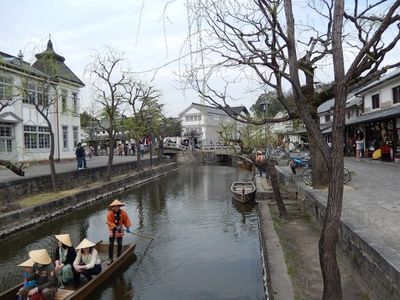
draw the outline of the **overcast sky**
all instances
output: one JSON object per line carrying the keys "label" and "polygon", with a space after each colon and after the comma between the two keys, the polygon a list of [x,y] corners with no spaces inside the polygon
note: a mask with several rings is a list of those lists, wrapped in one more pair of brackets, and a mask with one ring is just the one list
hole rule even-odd
{"label": "overcast sky", "polygon": [[[21,48],[25,60],[32,63],[36,60],[33,55],[45,49],[50,34],[56,52],[64,56],[69,67],[87,85],[81,93],[82,109],[91,108],[92,99],[89,88],[89,77],[85,70],[93,55],[107,46],[111,46],[123,53],[138,78],[148,81],[153,80],[151,84],[162,91],[161,102],[165,104],[165,111],[168,116],[176,116],[193,102],[201,102],[199,96],[188,87],[184,87],[176,74],[181,74],[185,66],[183,62],[168,63],[174,61],[187,52],[187,47],[182,53],[182,49],[188,34],[188,14],[184,4],[186,0],[64,0],[57,1],[44,0],[17,0],[6,6],[3,3],[0,21],[0,50],[16,56]],[[246,81],[243,74],[238,78],[237,71],[229,70],[219,75],[225,78],[235,78],[236,82],[231,87],[230,93],[236,98],[228,104],[232,106],[245,105],[248,109],[262,92],[254,81]],[[318,18],[310,19],[306,12],[306,1],[294,1],[297,22],[311,22],[313,27],[318,28]],[[326,82],[332,79],[332,67],[328,64],[316,74],[318,82]],[[224,82],[213,80],[213,87],[223,88]],[[393,51],[388,60],[397,61],[396,51]],[[156,73],[146,71],[156,69],[167,64]]]}
{"label": "overcast sky", "polygon": [[[65,62],[76,75],[88,85],[88,75],[84,71],[93,54],[108,45],[118,48],[128,60],[133,70],[139,72],[154,69],[178,58],[184,41],[187,36],[187,15],[183,0],[168,1],[164,0],[120,0],[116,1],[100,0],[75,0],[61,1],[39,0],[19,0],[7,5],[6,10],[4,4],[0,20],[0,50],[16,56],[19,50],[23,52],[25,60],[32,63],[36,60],[33,55],[44,50],[50,34],[56,52],[67,58]],[[198,95],[189,89],[183,92],[182,85],[175,74],[183,67],[177,62],[169,65],[158,71],[154,77],[154,71],[137,75],[149,81],[154,78],[152,85],[161,90],[163,95],[161,100],[165,105],[165,110],[168,116],[176,116],[193,102],[200,102]],[[250,93],[248,85],[243,85],[239,90],[237,98],[231,105],[246,105],[247,107],[254,102],[258,92]],[[81,94],[82,108],[91,107],[91,96],[87,87]],[[171,2],[166,8],[165,15],[163,11],[167,2]]]}

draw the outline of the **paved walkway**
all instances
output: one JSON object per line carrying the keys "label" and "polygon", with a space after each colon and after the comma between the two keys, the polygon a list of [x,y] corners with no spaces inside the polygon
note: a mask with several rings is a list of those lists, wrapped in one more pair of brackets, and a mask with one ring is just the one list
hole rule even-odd
{"label": "paved walkway", "polygon": [[[25,169],[25,176],[23,177],[17,175],[9,170],[5,168],[0,168],[0,182],[4,182],[11,181],[38,176],[46,175],[50,174],[49,165],[46,163],[42,163],[38,164],[34,164],[29,166]],[[56,163],[56,173],[61,173],[76,170],[77,166],[76,160],[72,159],[68,161],[64,161]],[[87,164],[88,168],[95,167],[106,166],[108,161],[108,156],[93,156],[92,159],[87,159]],[[114,164],[117,164],[126,162],[136,160],[136,156],[121,156],[115,155],[113,161]],[[149,154],[146,154],[144,158],[149,158]],[[153,156],[153,160],[158,158]]]}

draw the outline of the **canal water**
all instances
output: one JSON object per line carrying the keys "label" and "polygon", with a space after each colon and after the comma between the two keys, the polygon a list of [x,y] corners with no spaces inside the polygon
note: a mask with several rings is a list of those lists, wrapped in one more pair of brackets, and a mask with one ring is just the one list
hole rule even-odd
{"label": "canal water", "polygon": [[[90,299],[252,299],[265,299],[263,284],[263,273],[258,228],[258,220],[255,206],[239,206],[231,201],[230,186],[233,181],[249,179],[250,173],[229,166],[205,165],[206,166],[185,167],[174,173],[124,194],[119,197],[126,204],[125,208],[134,224],[133,228],[136,232],[156,237],[153,241],[127,234],[123,242],[135,241],[137,245],[134,256],[120,272],[116,274],[99,289],[91,295]],[[112,198],[36,226],[31,229],[0,240],[0,282],[2,291],[20,281],[22,272],[15,266],[26,259],[28,251],[41,248],[54,249],[56,245],[54,234],[69,233],[75,246],[85,237],[95,242],[101,240],[108,241],[106,225],[106,208]]]}

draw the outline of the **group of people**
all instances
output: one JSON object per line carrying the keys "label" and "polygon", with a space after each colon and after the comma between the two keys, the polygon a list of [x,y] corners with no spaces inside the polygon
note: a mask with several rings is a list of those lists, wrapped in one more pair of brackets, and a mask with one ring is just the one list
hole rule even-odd
{"label": "group of people", "polygon": [[[33,250],[29,252],[29,259],[17,266],[23,267],[23,272],[24,282],[18,293],[18,300],[50,300],[54,299],[58,288],[67,285],[73,285],[74,289],[78,288],[80,284],[80,278],[82,274],[88,281],[92,280],[92,276],[100,274],[102,270],[101,260],[98,252],[95,248],[96,244],[85,238],[74,248],[69,234],[60,234],[54,236],[57,241],[57,246],[55,250],[54,263],[46,249]],[[108,259],[107,264],[112,264],[114,256],[113,252],[115,240],[117,240],[117,258],[122,254],[122,239],[125,232],[130,232],[131,222],[126,212],[120,208],[126,204],[116,199],[108,207],[107,220],[109,239]]]}

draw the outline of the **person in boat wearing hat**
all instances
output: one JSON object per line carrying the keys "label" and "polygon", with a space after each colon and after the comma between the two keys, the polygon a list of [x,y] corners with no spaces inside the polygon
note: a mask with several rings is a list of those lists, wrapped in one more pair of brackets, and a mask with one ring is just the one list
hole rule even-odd
{"label": "person in boat wearing hat", "polygon": [[23,281],[23,285],[19,291],[18,294],[18,300],[23,300],[27,298],[27,295],[30,289],[37,287],[38,283],[36,279],[29,280],[31,279],[29,278],[33,278],[32,268],[35,262],[31,259],[29,257],[29,259],[22,263],[17,266],[23,267],[24,272],[23,273],[24,280]]}
{"label": "person in boat wearing hat", "polygon": [[33,280],[37,280],[38,286],[29,290],[27,295],[30,299],[39,298],[40,293],[47,300],[52,300],[57,292],[58,282],[53,263],[46,249],[40,249],[38,250],[33,250],[29,252],[29,256],[34,262],[32,269],[32,276],[27,278],[28,281]]}
{"label": "person in boat wearing hat", "polygon": [[58,276],[59,281],[61,288],[63,284],[67,284],[73,282],[75,286],[79,285],[79,273],[73,268],[73,264],[75,260],[76,256],[76,250],[72,247],[72,243],[69,234],[61,234],[59,235],[55,235],[56,240],[57,238],[58,244],[55,253],[54,262],[55,260],[55,270]]}
{"label": "person in boat wearing hat", "polygon": [[126,232],[130,232],[130,228],[132,224],[127,214],[121,207],[125,205],[124,203],[116,199],[108,206],[109,210],[107,217],[107,221],[109,233],[109,257],[108,264],[111,264],[113,261],[113,257],[114,243],[117,238],[117,257],[121,256],[122,248],[122,239],[124,235],[124,226]]}
{"label": "person in boat wearing hat", "polygon": [[[80,244],[75,249],[78,250],[77,255],[73,264],[74,269],[78,272],[80,278],[80,274],[84,275],[89,282],[91,280],[93,275],[98,275],[102,271],[101,262],[98,252],[94,247],[96,244],[87,239],[83,239]],[[79,277],[78,279],[78,285],[79,283]]]}

